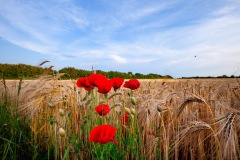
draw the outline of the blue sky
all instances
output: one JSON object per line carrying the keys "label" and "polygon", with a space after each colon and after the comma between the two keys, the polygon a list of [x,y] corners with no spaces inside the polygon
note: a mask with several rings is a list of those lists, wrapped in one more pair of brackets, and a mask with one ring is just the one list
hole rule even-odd
{"label": "blue sky", "polygon": [[24,63],[32,65],[37,65],[45,60],[50,60],[49,65],[54,65],[56,70],[66,67],[74,67],[80,69],[91,70],[92,66],[96,69],[107,71],[136,72],[145,74],[150,73],[154,73],[164,75],[170,75],[174,77],[193,76],[199,76],[240,75],[240,0],[136,0],[42,0],[38,1],[34,0],[0,0],[0,63]]}

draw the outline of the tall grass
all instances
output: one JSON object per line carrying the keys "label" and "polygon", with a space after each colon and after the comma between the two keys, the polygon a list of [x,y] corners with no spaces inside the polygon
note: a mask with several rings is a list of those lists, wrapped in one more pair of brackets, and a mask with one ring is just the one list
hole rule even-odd
{"label": "tall grass", "polygon": [[[61,75],[52,77],[45,75],[34,81],[28,82],[22,82],[21,92],[18,97],[17,109],[20,119],[27,119],[29,123],[28,132],[32,134],[26,136],[28,139],[27,145],[33,146],[32,150],[35,155],[28,155],[36,158],[41,154],[40,150],[46,150],[45,155],[46,159],[240,159],[239,144],[240,133],[239,126],[240,89],[238,80],[214,80],[202,81],[186,80],[173,82],[167,81],[142,81],[139,89],[133,92],[123,88],[119,89],[117,92],[111,91],[106,98],[95,90],[87,92],[83,89],[76,88],[75,81],[64,81],[58,80]],[[116,140],[118,141],[118,145],[113,143],[101,144],[89,142],[89,133],[95,126],[106,123],[117,128]],[[107,116],[99,117],[93,108],[101,103],[108,103],[111,107],[111,111]],[[122,114],[127,112],[130,114],[130,120],[126,126],[122,125]],[[20,87],[15,84],[9,85],[10,90],[13,92]],[[65,130],[65,135],[61,136],[59,132],[60,127]],[[131,97],[135,97],[137,104],[135,105],[131,103]],[[2,109],[8,110],[8,106],[4,104]],[[15,114],[10,113],[12,118],[16,120]],[[13,99],[14,97],[13,93],[9,93]],[[21,125],[17,124],[16,128],[20,127],[21,131]],[[2,85],[2,91],[4,91],[4,85]],[[60,109],[65,112],[59,113]]]}
{"label": "tall grass", "polygon": [[[9,89],[4,78],[1,82],[0,111],[0,126],[1,124],[0,131],[0,159],[5,160],[29,159],[46,159],[47,155],[47,150],[44,148],[39,148],[38,143],[33,144],[31,141],[32,137],[32,133],[30,127],[29,119],[23,117],[18,111],[18,102],[17,98],[19,94],[21,87],[21,80],[20,80],[16,89],[14,93]],[[11,94],[14,95],[16,94],[16,96],[10,96]]]}
{"label": "tall grass", "polygon": [[3,91],[0,100],[0,126],[1,124],[0,131],[0,158],[3,159],[11,159],[26,158],[28,159],[32,157],[31,152],[32,154],[33,148],[29,145],[30,143],[30,132],[29,134],[30,129],[28,125],[23,121],[21,117],[16,111],[17,107],[15,101],[11,100],[8,94],[8,89],[6,83],[7,82],[3,79],[2,83],[3,87]]}

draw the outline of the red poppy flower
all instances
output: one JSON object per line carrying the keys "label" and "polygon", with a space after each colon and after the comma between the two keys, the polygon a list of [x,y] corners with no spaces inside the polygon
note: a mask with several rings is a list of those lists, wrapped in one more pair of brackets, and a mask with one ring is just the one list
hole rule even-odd
{"label": "red poppy flower", "polygon": [[97,81],[100,81],[107,80],[106,76],[105,76],[101,74],[90,74],[88,77],[88,79],[91,85],[93,86],[97,86],[97,83],[96,85]]}
{"label": "red poppy flower", "polygon": [[100,116],[104,116],[110,112],[110,109],[108,105],[106,104],[101,104],[95,107],[95,110]]}
{"label": "red poppy flower", "polygon": [[104,79],[100,79],[96,81],[96,85],[98,89],[98,91],[99,93],[106,94],[111,90],[112,86],[112,81],[110,80]]}
{"label": "red poppy flower", "polygon": [[123,78],[119,78],[115,77],[117,78],[112,78],[111,80],[113,84],[113,87],[116,91],[116,89],[120,88],[124,80]]}
{"label": "red poppy flower", "polygon": [[116,133],[116,128],[112,127],[114,126],[106,125],[99,125],[101,126],[96,126],[95,129],[94,127],[90,133],[90,142],[95,142],[103,144],[105,144],[109,142],[113,142],[117,144],[119,143],[114,139],[114,137]]}
{"label": "red poppy flower", "polygon": [[134,90],[140,87],[140,84],[138,80],[136,79],[132,79],[130,80],[126,82],[125,81],[124,87],[126,88],[130,88],[128,89]]}
{"label": "red poppy flower", "polygon": [[129,120],[129,114],[126,113],[122,115],[122,125],[124,126],[128,126],[126,125]]}
{"label": "red poppy flower", "polygon": [[93,87],[90,83],[88,79],[84,77],[82,77],[77,80],[76,85],[80,88],[84,87],[83,88],[88,91],[92,89],[93,89]]}
{"label": "red poppy flower", "polygon": [[153,130],[149,130],[148,133],[150,135],[156,136],[154,135],[156,135],[154,131]]}

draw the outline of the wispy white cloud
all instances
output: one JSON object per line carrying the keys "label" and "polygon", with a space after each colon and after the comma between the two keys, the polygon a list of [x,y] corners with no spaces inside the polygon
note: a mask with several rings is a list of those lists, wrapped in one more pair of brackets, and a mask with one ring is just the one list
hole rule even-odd
{"label": "wispy white cloud", "polygon": [[119,63],[126,63],[127,61],[128,60],[124,58],[119,56],[120,55],[113,54],[109,56],[115,61]]}
{"label": "wispy white cloud", "polygon": [[[40,50],[41,46],[45,46],[47,48],[55,48],[61,45],[61,35],[66,35],[71,32],[68,30],[74,30],[75,26],[80,28],[86,24],[84,20],[83,15],[80,9],[76,7],[71,3],[66,4],[52,1],[47,2],[43,1],[36,2],[34,1],[15,1],[11,0],[5,2],[1,4],[0,23],[2,27],[0,31],[0,35],[5,38],[27,49],[33,50],[41,53],[43,52],[50,53],[55,50]],[[24,46],[21,41],[26,41]],[[26,43],[29,43],[28,46]],[[35,43],[36,45],[32,45]],[[36,46],[38,43],[38,47]]]}
{"label": "wispy white cloud", "polygon": [[116,15],[121,19],[127,21],[134,21],[141,20],[146,17],[150,16],[154,14],[159,13],[167,9],[173,5],[174,3],[174,1],[170,2],[164,2],[160,3],[155,1],[150,1],[143,3],[139,1],[128,1],[121,7],[120,8],[120,12]]}

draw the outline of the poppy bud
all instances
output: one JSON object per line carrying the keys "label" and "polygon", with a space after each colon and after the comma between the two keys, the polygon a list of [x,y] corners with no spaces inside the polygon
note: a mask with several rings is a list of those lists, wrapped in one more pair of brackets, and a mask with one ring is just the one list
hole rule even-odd
{"label": "poppy bud", "polygon": [[136,113],[135,109],[131,108],[131,110],[130,108],[131,114],[135,115]]}
{"label": "poppy bud", "polygon": [[59,135],[62,137],[66,136],[65,135],[65,130],[63,128],[59,128]]}
{"label": "poppy bud", "polygon": [[48,103],[48,105],[51,109],[53,106],[53,104],[52,103]]}
{"label": "poppy bud", "polygon": [[131,101],[133,105],[136,105],[136,99],[133,97],[131,97]]}
{"label": "poppy bud", "polygon": [[64,116],[64,114],[65,114],[63,109],[59,109],[59,114],[60,116]]}
{"label": "poppy bud", "polygon": [[125,111],[129,114],[131,114],[131,110],[129,108],[125,107],[124,106]]}

